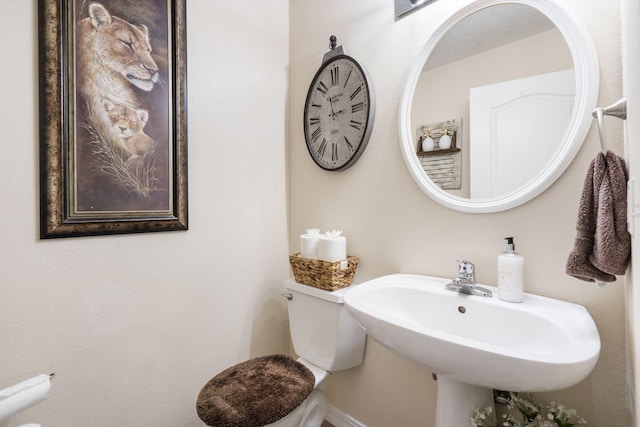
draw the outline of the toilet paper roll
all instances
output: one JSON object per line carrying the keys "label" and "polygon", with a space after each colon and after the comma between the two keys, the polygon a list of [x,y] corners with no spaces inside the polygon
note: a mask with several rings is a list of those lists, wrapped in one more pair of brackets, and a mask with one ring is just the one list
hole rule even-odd
{"label": "toilet paper roll", "polygon": [[300,242],[301,256],[305,258],[314,259],[318,259],[318,250],[319,236],[301,235],[300,238]]}
{"label": "toilet paper roll", "polygon": [[346,237],[342,236],[320,236],[320,240],[318,246],[318,257],[319,259],[332,262],[344,260],[346,259]]}
{"label": "toilet paper roll", "polygon": [[51,376],[42,374],[7,388],[0,390],[0,422],[6,421],[16,414],[34,405],[43,401],[47,398],[51,386],[50,382]]}
{"label": "toilet paper roll", "polygon": [[301,256],[305,258],[314,259],[318,259],[318,245],[320,236],[319,229],[306,229],[307,233],[300,236],[300,248]]}

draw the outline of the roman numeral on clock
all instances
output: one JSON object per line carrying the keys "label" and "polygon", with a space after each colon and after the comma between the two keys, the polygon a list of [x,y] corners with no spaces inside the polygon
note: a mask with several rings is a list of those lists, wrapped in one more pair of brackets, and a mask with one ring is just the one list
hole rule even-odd
{"label": "roman numeral on clock", "polygon": [[320,127],[316,128],[318,129],[315,129],[311,136],[313,142],[316,142],[320,136],[321,136],[322,132]]}
{"label": "roman numeral on clock", "polygon": [[353,101],[356,97],[362,90],[362,86],[358,86],[354,92],[350,95],[350,99]]}
{"label": "roman numeral on clock", "polygon": [[344,139],[350,151],[353,151],[354,147],[352,143],[348,140],[346,136],[345,135]]}
{"label": "roman numeral on clock", "polygon": [[346,79],[344,84],[343,86],[345,89],[348,82],[353,70],[349,70],[349,72]]}
{"label": "roman numeral on clock", "polygon": [[318,149],[318,154],[322,157],[324,157],[327,145],[327,141],[326,138],[324,138],[321,143]]}
{"label": "roman numeral on clock", "polygon": [[336,143],[334,142],[332,145],[332,161],[338,161],[339,157],[338,156],[338,148]]}
{"label": "roman numeral on clock", "polygon": [[320,122],[320,117],[312,117],[310,118],[309,119],[309,125],[311,126],[318,125]]}
{"label": "roman numeral on clock", "polygon": [[361,131],[363,128],[363,123],[357,121],[351,120],[350,122],[350,126],[355,129],[359,131]]}
{"label": "roman numeral on clock", "polygon": [[357,103],[352,105],[351,108],[352,113],[354,113],[365,110],[364,109],[364,102],[359,102]]}
{"label": "roman numeral on clock", "polygon": [[316,89],[320,92],[323,94],[321,95],[326,95],[328,89],[324,83],[320,81]]}
{"label": "roman numeral on clock", "polygon": [[331,69],[331,78],[332,86],[338,86],[339,84],[339,68],[340,67],[336,66],[335,67]]}

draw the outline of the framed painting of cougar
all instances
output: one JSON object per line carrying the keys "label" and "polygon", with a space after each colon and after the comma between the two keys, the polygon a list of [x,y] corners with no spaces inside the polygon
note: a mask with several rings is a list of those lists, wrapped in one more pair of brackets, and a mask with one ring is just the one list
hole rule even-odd
{"label": "framed painting of cougar", "polygon": [[188,230],[187,215],[186,32],[185,0],[39,0],[40,108],[40,235],[41,239],[94,235],[179,230]]}

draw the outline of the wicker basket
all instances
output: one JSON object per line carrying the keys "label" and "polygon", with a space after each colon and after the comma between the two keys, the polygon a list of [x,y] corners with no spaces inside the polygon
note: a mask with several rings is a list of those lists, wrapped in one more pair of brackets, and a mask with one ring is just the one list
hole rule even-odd
{"label": "wicker basket", "polygon": [[305,258],[298,253],[289,255],[291,266],[296,282],[326,290],[333,291],[350,286],[356,271],[358,263],[358,258],[353,256],[347,256],[347,260],[332,262],[327,261]]}

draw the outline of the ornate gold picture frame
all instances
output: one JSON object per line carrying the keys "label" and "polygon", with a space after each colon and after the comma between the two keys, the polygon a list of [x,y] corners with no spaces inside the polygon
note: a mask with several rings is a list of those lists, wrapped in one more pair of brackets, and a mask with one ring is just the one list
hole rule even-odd
{"label": "ornate gold picture frame", "polygon": [[185,0],[39,0],[40,108],[40,150],[41,214],[40,237],[44,238],[159,231],[184,230],[188,229],[187,216],[186,38],[185,17]]}

